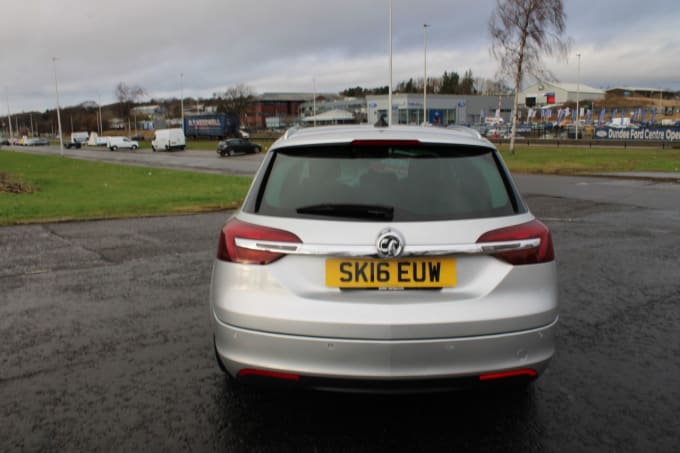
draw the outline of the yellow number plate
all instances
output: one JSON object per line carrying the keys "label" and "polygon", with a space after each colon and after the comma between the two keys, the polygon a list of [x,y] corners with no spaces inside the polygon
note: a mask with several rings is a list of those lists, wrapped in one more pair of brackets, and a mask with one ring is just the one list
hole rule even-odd
{"label": "yellow number plate", "polygon": [[351,259],[333,258],[326,260],[326,286],[341,288],[431,288],[452,287],[456,286],[456,262],[454,258],[425,258],[403,259]]}

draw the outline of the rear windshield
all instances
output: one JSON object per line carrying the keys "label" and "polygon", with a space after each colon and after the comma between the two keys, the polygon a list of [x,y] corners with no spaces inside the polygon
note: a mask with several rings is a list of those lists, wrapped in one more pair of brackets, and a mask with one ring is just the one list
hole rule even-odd
{"label": "rear windshield", "polygon": [[488,148],[434,145],[380,146],[362,146],[344,145],[336,146],[286,148],[275,151],[264,174],[260,177],[244,206],[244,211],[273,216],[303,218],[321,218],[339,220],[394,221],[398,222],[481,218],[510,215],[525,211],[511,184],[507,173],[493,150]]}

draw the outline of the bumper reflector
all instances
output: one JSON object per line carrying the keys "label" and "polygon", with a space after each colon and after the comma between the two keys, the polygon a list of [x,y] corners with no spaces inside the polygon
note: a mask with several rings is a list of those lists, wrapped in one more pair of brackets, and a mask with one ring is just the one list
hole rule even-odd
{"label": "bumper reflector", "polygon": [[300,381],[300,376],[295,374],[283,373],[265,370],[253,369],[246,368],[239,371],[238,376],[239,378],[244,377],[254,376],[259,377],[264,377],[278,379],[294,381]]}
{"label": "bumper reflector", "polygon": [[514,370],[502,372],[485,374],[479,376],[479,381],[484,381],[498,379],[509,378],[522,376],[533,377],[537,377],[537,372],[532,369],[521,369],[517,370]]}

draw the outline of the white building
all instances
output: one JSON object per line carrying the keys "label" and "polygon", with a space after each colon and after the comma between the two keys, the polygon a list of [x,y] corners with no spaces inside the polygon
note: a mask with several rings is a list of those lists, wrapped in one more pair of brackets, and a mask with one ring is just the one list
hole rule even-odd
{"label": "white building", "polygon": [[584,84],[570,83],[560,83],[540,82],[526,88],[519,93],[519,105],[523,107],[541,107],[549,105],[560,105],[569,102],[577,102],[577,96],[580,101],[592,101],[604,99],[605,95],[605,91]]}

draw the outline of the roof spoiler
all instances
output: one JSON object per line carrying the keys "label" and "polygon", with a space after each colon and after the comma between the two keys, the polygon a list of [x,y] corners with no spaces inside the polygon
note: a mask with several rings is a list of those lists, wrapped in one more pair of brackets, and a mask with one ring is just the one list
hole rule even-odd
{"label": "roof spoiler", "polygon": [[286,131],[282,137],[283,140],[286,140],[296,133],[299,129],[299,127],[295,126],[286,130]]}

